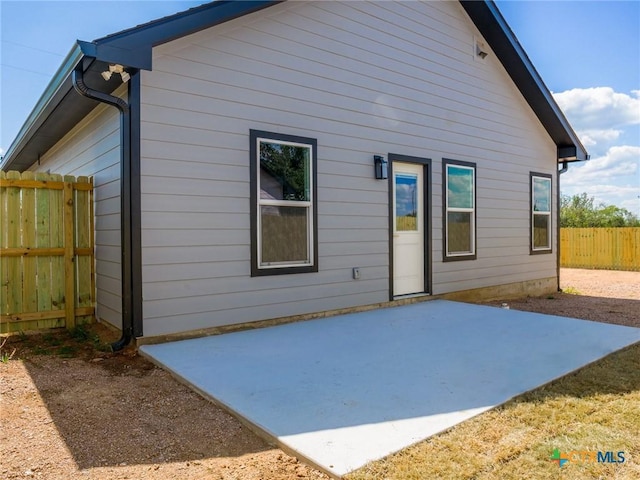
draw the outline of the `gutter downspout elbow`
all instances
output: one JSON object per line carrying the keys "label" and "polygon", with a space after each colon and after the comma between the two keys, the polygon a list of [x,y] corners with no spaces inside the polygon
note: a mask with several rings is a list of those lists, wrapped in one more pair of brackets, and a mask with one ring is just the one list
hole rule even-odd
{"label": "gutter downspout elbow", "polygon": [[122,288],[122,337],[111,345],[114,352],[120,350],[129,344],[133,338],[133,315],[131,269],[131,233],[129,228],[131,213],[131,187],[128,181],[131,164],[131,133],[130,110],[129,104],[125,100],[90,88],[84,82],[82,66],[82,62],[72,71],[72,83],[75,90],[82,96],[116,107],[120,113],[120,187],[121,209],[121,268],[122,278],[121,282]]}
{"label": "gutter downspout elbow", "polygon": [[560,175],[564,173],[567,172],[568,168],[568,161],[563,161],[562,163],[562,167],[558,172],[559,176]]}

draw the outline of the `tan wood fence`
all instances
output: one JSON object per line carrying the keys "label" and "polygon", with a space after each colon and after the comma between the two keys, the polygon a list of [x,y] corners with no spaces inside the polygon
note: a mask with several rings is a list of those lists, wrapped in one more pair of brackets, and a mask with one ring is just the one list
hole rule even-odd
{"label": "tan wood fence", "polygon": [[31,172],[0,172],[0,333],[34,330],[65,326],[70,329],[77,324],[92,321],[94,317],[95,293],[93,219],[93,184],[90,178]]}
{"label": "tan wood fence", "polygon": [[561,228],[560,233],[560,263],[562,267],[576,268],[621,270],[640,271],[640,227],[624,227],[620,228]]}

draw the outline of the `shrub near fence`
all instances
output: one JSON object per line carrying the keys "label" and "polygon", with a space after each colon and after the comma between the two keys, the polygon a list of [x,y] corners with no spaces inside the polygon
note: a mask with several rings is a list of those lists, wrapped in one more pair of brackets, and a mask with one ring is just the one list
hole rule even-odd
{"label": "shrub near fence", "polygon": [[561,267],[576,268],[621,270],[640,271],[640,227],[623,227],[619,228],[560,228],[560,263]]}
{"label": "shrub near fence", "polygon": [[93,252],[93,183],[86,177],[76,177],[27,172],[0,172],[0,333],[32,330],[65,326],[71,329],[77,322],[84,323],[93,319],[95,290]]}

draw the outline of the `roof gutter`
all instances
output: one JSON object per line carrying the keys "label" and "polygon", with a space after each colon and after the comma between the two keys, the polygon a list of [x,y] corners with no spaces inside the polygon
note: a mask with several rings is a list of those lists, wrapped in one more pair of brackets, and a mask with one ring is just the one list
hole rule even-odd
{"label": "roof gutter", "polygon": [[82,64],[78,64],[72,72],[72,85],[79,94],[91,99],[116,107],[120,113],[120,183],[121,215],[121,268],[122,280],[121,284],[122,314],[122,337],[111,345],[114,351],[120,350],[130,343],[133,337],[133,297],[131,267],[131,189],[130,177],[131,165],[131,132],[130,105],[122,99],[90,88],[84,82],[84,74]]}

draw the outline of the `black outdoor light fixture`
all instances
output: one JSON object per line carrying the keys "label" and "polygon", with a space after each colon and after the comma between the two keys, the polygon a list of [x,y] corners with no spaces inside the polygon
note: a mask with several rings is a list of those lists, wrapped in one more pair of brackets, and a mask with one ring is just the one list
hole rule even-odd
{"label": "black outdoor light fixture", "polygon": [[380,180],[388,178],[388,163],[383,157],[378,155],[374,155],[375,178]]}

